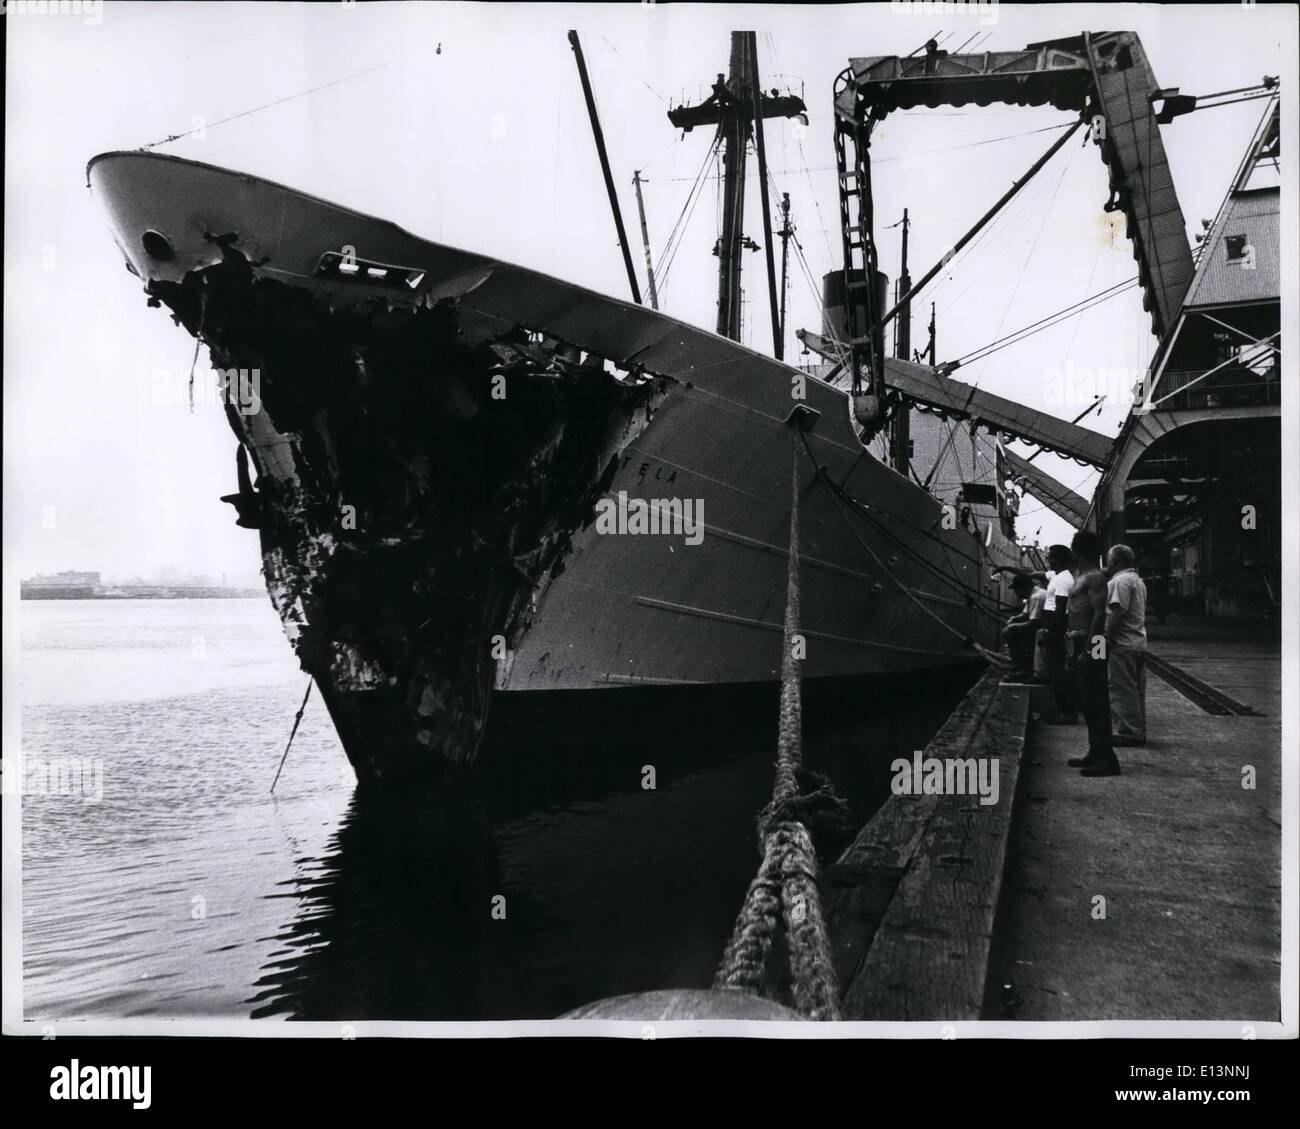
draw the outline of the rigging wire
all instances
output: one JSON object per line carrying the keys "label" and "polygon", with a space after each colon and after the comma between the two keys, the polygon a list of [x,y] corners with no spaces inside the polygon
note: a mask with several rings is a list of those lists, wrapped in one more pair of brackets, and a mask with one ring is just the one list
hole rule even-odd
{"label": "rigging wire", "polygon": [[963,365],[972,361],[982,359],[990,354],[1053,326],[1069,317],[1084,314],[1092,308],[1132,288],[1138,281],[1137,275],[1060,310],[975,350],[959,358],[949,365]]}
{"label": "rigging wire", "polygon": [[[243,111],[204,125],[205,131],[230,122],[329,88],[384,68],[403,60],[403,56],[369,67],[307,90],[301,91]],[[146,151],[189,136],[194,132],[192,125],[188,130],[168,136],[140,147],[137,151]]]}
{"label": "rigging wire", "polygon": [[[995,230],[1007,228],[1013,219],[1018,223],[1026,215],[1038,207],[1048,190],[1049,182],[1045,180],[1036,183],[1025,192],[1020,194],[995,216],[979,235],[950,261],[949,267],[928,290],[930,300],[935,300],[956,277],[952,268],[956,263],[969,264],[977,250],[984,246]],[[952,303],[957,304],[980,279],[977,273],[955,296]]]}
{"label": "rigging wire", "polygon": [[[668,278],[684,239],[685,233],[703,194],[704,177],[700,175],[693,198],[689,197],[675,229],[677,237],[660,257],[660,263],[656,269],[657,286],[661,295],[666,293]],[[712,158],[718,155],[716,146],[706,154],[705,164],[701,170],[701,175],[707,168]]]}
{"label": "rigging wire", "polygon": [[[933,149],[912,151],[872,158],[873,167],[878,165],[916,157],[944,155],[957,151],[975,148],[1047,132],[1058,131],[1074,124],[1072,120],[1066,122],[986,139],[979,141]],[[778,174],[817,173],[835,172],[837,167],[833,164],[814,166],[807,165],[805,158],[803,165],[796,169],[787,168],[770,170]],[[802,156],[802,140],[800,146]],[[954,117],[964,115],[949,115]]]}
{"label": "rigging wire", "polygon": [[810,191],[827,250],[828,262],[834,264],[834,254],[831,249],[828,233],[829,229],[825,222],[820,206],[817,193],[811,177],[811,170],[808,165],[802,138],[797,138],[801,162],[809,184]]}
{"label": "rigging wire", "polygon": [[[1094,257],[1087,284],[1084,288],[1085,293],[1091,291],[1100,258],[1100,252],[1103,242],[1099,239],[1095,241]],[[1080,328],[1084,319],[1082,315],[1074,323],[1071,335],[1062,358],[1062,367],[1071,354]]]}
{"label": "rigging wire", "polygon": [[[643,172],[647,171],[667,152],[680,144],[683,134],[675,134],[670,141],[659,149],[650,160],[641,162],[637,167]],[[678,178],[674,176],[667,178],[660,178],[672,182],[687,182],[690,178]],[[643,183],[649,182],[643,179]]]}
{"label": "rigging wire", "polygon": [[681,228],[691,204],[692,198],[703,182],[705,172],[709,166],[714,154],[714,150],[712,146],[706,152],[700,168],[697,173],[686,201],[665,243],[664,250],[660,257],[662,263],[674,242],[680,235]]}
{"label": "rigging wire", "polygon": [[[962,634],[926,607],[898,580],[895,569],[885,567],[850,520],[841,503],[847,504],[875,528],[940,580],[954,589],[963,593],[968,607],[992,616],[1001,616],[1001,608],[990,608],[983,593],[971,587],[957,577],[943,571],[896,535],[884,527],[855,499],[836,485],[812,453],[806,434],[800,429],[804,450],[817,472],[818,478],[828,487],[845,523],[882,572],[890,576],[899,587],[922,611],[964,642],[970,642],[969,637]],[[963,552],[964,557],[978,568],[980,564],[978,559]],[[928,533],[918,527],[910,526],[916,533]],[[947,547],[944,541],[928,534],[934,540]]]}
{"label": "rigging wire", "polygon": [[[790,235],[795,248],[795,260],[806,283],[813,301],[814,308],[820,308],[823,303],[823,297],[816,276],[807,260],[806,255],[798,238],[792,229]],[[767,169],[767,186],[774,197],[779,197],[781,193],[772,171]],[[841,347],[839,342],[834,342],[838,353]],[[769,232],[767,238],[775,238],[775,233]],[[843,361],[847,358],[847,354],[842,354],[839,359]]]}
{"label": "rigging wire", "polygon": [[602,40],[624,63],[631,74],[636,78],[657,98],[665,105],[669,105],[669,100],[656,90],[640,72],[632,65],[630,60],[617,49],[607,37],[600,35]]}
{"label": "rigging wire", "polygon": [[[1013,215],[1018,218],[1021,212],[1027,210],[1037,199],[1040,192],[1036,191],[1022,200],[1013,201],[1011,205],[1002,211],[964,248],[949,260],[948,269],[940,275],[927,291],[930,301],[937,301],[956,278],[956,265],[968,265],[974,258],[976,253],[992,235],[995,229],[1008,226]],[[976,273],[955,297],[954,304],[958,303],[981,278]]]}
{"label": "rigging wire", "polygon": [[706,152],[678,217],[665,242],[656,267],[657,276],[663,270],[683,229],[683,224],[687,222],[687,215],[692,209],[693,201],[703,182],[704,176],[714,155],[714,150],[712,145]]}

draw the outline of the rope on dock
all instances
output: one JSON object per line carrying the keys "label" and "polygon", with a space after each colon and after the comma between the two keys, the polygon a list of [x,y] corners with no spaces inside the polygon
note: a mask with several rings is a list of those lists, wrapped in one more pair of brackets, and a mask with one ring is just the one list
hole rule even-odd
{"label": "rope on dock", "polygon": [[800,794],[802,772],[800,660],[795,657],[795,636],[799,633],[800,601],[798,541],[799,439],[793,439],[787,602],[784,624],[779,734],[773,796],[757,821],[763,861],[748,891],[713,987],[739,989],[761,994],[772,944],[784,922],[793,986],[793,1006],[814,1020],[838,1020],[838,991],[817,883],[816,853],[805,822],[809,808],[825,800],[830,784],[823,780],[812,794]]}

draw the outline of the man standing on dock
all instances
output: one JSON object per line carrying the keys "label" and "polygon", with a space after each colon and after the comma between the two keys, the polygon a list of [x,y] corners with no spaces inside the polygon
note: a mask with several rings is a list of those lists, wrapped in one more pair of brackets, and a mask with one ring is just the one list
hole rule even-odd
{"label": "man standing on dock", "polygon": [[1050,679],[1054,690],[1055,714],[1047,720],[1053,724],[1074,724],[1077,719],[1076,695],[1073,674],[1066,667],[1066,624],[1067,602],[1074,580],[1071,570],[1074,563],[1070,549],[1063,545],[1053,545],[1048,549],[1047,558],[1049,569],[1053,570],[1047,585],[1043,613],[1043,641]]}
{"label": "man standing on dock", "polygon": [[1135,554],[1130,547],[1120,544],[1112,547],[1108,553],[1109,581],[1105,632],[1109,659],[1109,688],[1114,727],[1113,744],[1117,746],[1144,746],[1146,737],[1145,714],[1145,654],[1147,642],[1145,619],[1147,596],[1146,585],[1137,572]]}
{"label": "man standing on dock", "polygon": [[1118,776],[1121,771],[1112,742],[1108,672],[1108,641],[1106,637],[1108,585],[1100,566],[1101,541],[1096,534],[1081,529],[1073,538],[1072,547],[1075,560],[1075,577],[1067,603],[1067,663],[1074,672],[1088,731],[1089,747],[1087,756],[1070,758],[1068,764],[1081,768],[1084,776]]}

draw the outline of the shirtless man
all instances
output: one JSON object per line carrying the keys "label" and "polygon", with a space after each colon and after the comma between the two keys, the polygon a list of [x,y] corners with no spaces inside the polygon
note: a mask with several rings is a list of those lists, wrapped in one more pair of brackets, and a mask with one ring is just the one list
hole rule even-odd
{"label": "shirtless man", "polygon": [[1074,536],[1071,547],[1076,561],[1074,580],[1067,602],[1066,662],[1075,674],[1078,696],[1087,723],[1089,746],[1087,756],[1070,758],[1067,762],[1088,777],[1119,775],[1121,771],[1112,742],[1108,678],[1106,627],[1108,583],[1099,565],[1102,544],[1096,534],[1082,530]]}

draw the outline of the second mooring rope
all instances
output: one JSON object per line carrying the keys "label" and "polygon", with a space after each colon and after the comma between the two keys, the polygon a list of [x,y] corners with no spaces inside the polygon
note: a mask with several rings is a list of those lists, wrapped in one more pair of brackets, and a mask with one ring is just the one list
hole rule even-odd
{"label": "second mooring rope", "polygon": [[816,852],[800,812],[812,798],[799,794],[799,778],[802,766],[800,660],[795,656],[800,617],[799,596],[798,513],[800,446],[798,435],[793,437],[787,604],[784,626],[778,750],[772,799],[759,817],[759,834],[763,857],[757,874],[750,886],[713,986],[719,989],[742,989],[761,994],[773,941],[784,922],[795,1008],[816,1021],[839,1019],[838,992],[818,889]]}

